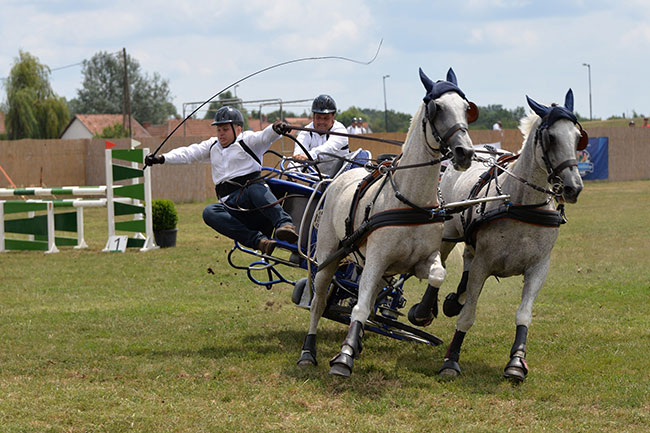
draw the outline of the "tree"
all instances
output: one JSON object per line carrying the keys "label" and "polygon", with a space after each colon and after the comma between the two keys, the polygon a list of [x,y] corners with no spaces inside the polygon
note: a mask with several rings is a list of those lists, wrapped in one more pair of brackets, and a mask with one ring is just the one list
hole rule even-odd
{"label": "tree", "polygon": [[129,133],[122,123],[116,123],[112,125],[104,128],[101,133],[95,136],[97,138],[129,138]]}
{"label": "tree", "polygon": [[[337,119],[345,125],[349,125],[353,117],[361,117],[370,127],[373,132],[407,132],[411,121],[411,115],[390,110],[386,113],[382,110],[378,110],[366,108],[359,108],[352,106],[337,116]],[[388,119],[388,128],[386,128],[386,116]]]}
{"label": "tree", "polygon": [[[120,54],[99,52],[89,60],[84,60],[82,68],[83,79],[82,88],[77,91],[77,97],[69,102],[72,113],[95,114],[117,114],[124,113],[124,56]],[[127,54],[126,59],[131,111],[132,116],[140,122],[162,123],[171,116],[179,117],[176,109],[170,101],[171,98],[168,81],[161,78],[159,74],[155,73],[151,76],[142,73],[139,62]]]}
{"label": "tree", "polygon": [[483,107],[479,107],[479,116],[476,122],[470,125],[470,129],[492,129],[492,127],[497,121],[501,121],[503,129],[515,129],[518,127],[520,119],[526,115],[523,107],[518,107],[513,110],[503,108],[503,105],[490,105]]}
{"label": "tree", "polygon": [[57,96],[51,88],[49,81],[50,70],[48,66],[41,64],[37,58],[21,50],[14,64],[6,81],[7,101],[8,110],[5,121],[8,139],[35,138],[58,138],[70,119],[69,112],[64,98]]}

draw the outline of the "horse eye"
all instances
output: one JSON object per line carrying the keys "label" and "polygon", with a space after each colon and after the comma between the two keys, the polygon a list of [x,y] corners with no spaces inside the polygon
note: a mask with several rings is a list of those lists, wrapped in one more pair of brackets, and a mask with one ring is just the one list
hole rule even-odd
{"label": "horse eye", "polygon": [[556,141],[555,137],[553,135],[549,134],[549,144],[551,145],[555,145]]}

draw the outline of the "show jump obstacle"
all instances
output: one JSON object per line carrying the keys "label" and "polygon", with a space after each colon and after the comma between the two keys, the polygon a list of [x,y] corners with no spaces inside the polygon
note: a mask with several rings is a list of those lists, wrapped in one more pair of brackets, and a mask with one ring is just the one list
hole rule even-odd
{"label": "show jump obstacle", "polygon": [[[154,241],[151,211],[151,185],[150,170],[144,170],[144,156],[148,154],[149,149],[111,149],[115,145],[107,141],[105,153],[106,177],[106,186],[76,186],[45,188],[20,188],[12,189],[0,188],[0,197],[37,197],[70,196],[76,198],[64,199],[46,199],[0,200],[0,252],[11,250],[35,250],[50,253],[58,252],[57,246],[74,246],[74,248],[88,248],[84,239],[83,220],[83,207],[106,207],[108,220],[108,240],[103,251],[114,251],[126,248],[138,248],[142,251],[158,248]],[[27,213],[27,216],[13,219],[5,219],[8,214]],[[75,232],[77,237],[56,236],[57,232]],[[6,238],[7,233],[26,235],[19,239]],[[131,184],[123,185],[114,185],[114,181],[131,180]],[[76,211],[55,213],[55,210],[72,208]],[[133,235],[117,235],[116,231],[129,232]],[[128,161],[130,166],[115,163],[115,160],[121,162]],[[131,216],[130,220],[123,220],[127,216]],[[91,196],[102,198],[82,198]]]}

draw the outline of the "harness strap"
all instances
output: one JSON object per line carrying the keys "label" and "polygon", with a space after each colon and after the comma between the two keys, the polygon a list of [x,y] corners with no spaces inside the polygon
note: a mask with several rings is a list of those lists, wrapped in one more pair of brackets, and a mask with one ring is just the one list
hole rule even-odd
{"label": "harness strap", "polygon": [[476,242],[476,233],[485,225],[500,219],[507,218],[530,224],[546,227],[558,227],[567,222],[562,211],[532,208],[528,205],[522,205],[504,204],[493,210],[486,212],[481,218],[474,220],[465,228],[464,237],[465,243],[474,247]]}
{"label": "harness strap", "polygon": [[350,236],[353,231],[353,226],[357,208],[360,201],[370,187],[381,178],[383,174],[379,167],[388,167],[393,163],[390,161],[384,161],[372,172],[363,178],[361,182],[357,185],[351,204],[349,214],[345,221],[345,230],[346,236]]}
{"label": "harness strap", "polygon": [[334,261],[338,261],[351,253],[358,248],[373,231],[386,226],[393,225],[400,226],[419,225],[437,223],[441,223],[451,218],[443,211],[436,211],[437,207],[429,209],[429,215],[425,214],[418,210],[409,208],[405,209],[393,209],[377,213],[371,216],[360,225],[358,229],[344,239],[340,241],[338,250],[331,255],[324,261],[317,266],[319,271]]}

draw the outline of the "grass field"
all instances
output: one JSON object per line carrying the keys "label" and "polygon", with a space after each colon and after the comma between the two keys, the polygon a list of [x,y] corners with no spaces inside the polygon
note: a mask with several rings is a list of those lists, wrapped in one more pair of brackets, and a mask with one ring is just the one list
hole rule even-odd
{"label": "grass field", "polygon": [[[0,432],[410,432],[433,431],[476,432],[637,432],[650,430],[650,181],[617,183],[588,182],[578,204],[567,206],[568,223],[562,227],[547,281],[537,301],[528,341],[529,376],[525,383],[516,386],[501,377],[514,336],[514,313],[519,303],[521,278],[488,281],[479,304],[477,322],[467,335],[461,356],[462,376],[450,382],[436,376],[456,321],[440,316],[429,329],[445,340],[445,345],[436,348],[368,334],[364,340],[364,350],[349,380],[328,376],[328,361],[338,350],[347,328],[323,319],[318,343],[319,367],[304,370],[295,365],[308,324],[308,313],[290,303],[291,286],[278,286],[269,291],[251,284],[243,272],[230,269],[225,259],[231,243],[202,224],[202,203],[180,205],[178,247],[150,252],[100,253],[106,240],[106,215],[98,209],[85,212],[87,251],[64,249],[58,254],[12,252],[0,255]],[[451,261],[441,297],[455,288],[460,276],[458,261]],[[416,300],[427,283],[412,281],[407,290],[409,300]]]}

